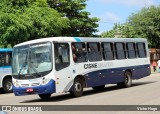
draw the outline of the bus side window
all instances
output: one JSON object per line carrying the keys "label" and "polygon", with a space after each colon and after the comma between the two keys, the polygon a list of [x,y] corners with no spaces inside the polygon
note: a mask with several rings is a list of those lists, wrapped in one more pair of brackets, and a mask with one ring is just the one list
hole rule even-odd
{"label": "bus side window", "polygon": [[89,61],[93,62],[91,61],[101,61],[102,60],[102,56],[100,47],[100,43],[87,43],[88,53],[88,55]]}
{"label": "bus side window", "polygon": [[12,52],[7,52],[6,55],[6,65],[9,65],[10,67],[11,64]]}
{"label": "bus side window", "polygon": [[1,52],[0,55],[0,66],[5,66],[6,64],[6,53],[5,52]]}
{"label": "bus side window", "polygon": [[78,63],[83,62],[87,62],[88,61],[87,56],[86,46],[85,43],[72,43],[71,45],[72,51],[73,61]]}
{"label": "bus side window", "polygon": [[143,58],[147,56],[146,54],[146,50],[145,43],[140,42],[138,43],[137,44],[138,56],[139,58]]}
{"label": "bus side window", "polygon": [[136,58],[137,57],[136,54],[136,48],[135,43],[131,42],[130,42],[126,44],[128,54],[128,58]]}
{"label": "bus side window", "polygon": [[115,43],[116,53],[117,60],[118,59],[125,59],[126,57],[125,48],[124,43]]}
{"label": "bus side window", "polygon": [[114,52],[113,43],[112,43],[106,42],[108,43],[102,43],[103,55],[104,60],[114,60]]}
{"label": "bus side window", "polygon": [[55,63],[55,67],[57,71],[69,66],[70,62],[69,48],[69,44],[67,43],[54,43],[54,51]]}

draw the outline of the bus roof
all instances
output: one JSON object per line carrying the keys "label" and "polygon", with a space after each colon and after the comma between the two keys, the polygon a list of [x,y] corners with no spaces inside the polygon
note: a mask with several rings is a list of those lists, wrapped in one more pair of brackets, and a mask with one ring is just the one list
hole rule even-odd
{"label": "bus roof", "polygon": [[29,41],[24,42],[16,45],[13,47],[17,47],[18,46],[30,44],[44,42],[48,41],[55,42],[53,41],[58,42],[136,42],[134,41],[139,42],[145,42],[148,40],[144,38],[102,38],[86,37],[49,37],[47,38],[42,38]]}
{"label": "bus roof", "polygon": [[0,48],[0,52],[3,52],[12,51],[12,48]]}

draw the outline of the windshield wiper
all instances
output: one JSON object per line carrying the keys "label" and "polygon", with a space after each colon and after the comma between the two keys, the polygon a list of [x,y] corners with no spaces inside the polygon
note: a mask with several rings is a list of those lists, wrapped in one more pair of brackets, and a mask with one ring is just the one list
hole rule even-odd
{"label": "windshield wiper", "polygon": [[32,70],[36,72],[35,73],[39,76],[42,77],[42,74],[36,70],[35,66],[30,60],[30,65],[31,67],[30,68],[34,69]]}

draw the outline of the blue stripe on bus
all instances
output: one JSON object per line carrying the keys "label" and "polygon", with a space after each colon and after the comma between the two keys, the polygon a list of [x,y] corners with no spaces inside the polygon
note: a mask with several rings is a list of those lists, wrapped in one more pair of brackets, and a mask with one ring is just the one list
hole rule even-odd
{"label": "blue stripe on bus", "polygon": [[119,82],[123,82],[124,80],[124,74],[127,69],[131,70],[132,74],[132,79],[139,79],[150,75],[150,65],[141,65],[139,66],[126,67],[120,68],[106,69],[95,71],[85,74],[85,78],[87,86],[88,87],[92,87],[108,84],[115,84]]}
{"label": "blue stripe on bus", "polygon": [[0,66],[0,70],[2,68],[13,68],[10,66]]}
{"label": "blue stripe on bus", "polygon": [[81,39],[77,37],[74,37],[74,38],[77,42],[81,42]]}

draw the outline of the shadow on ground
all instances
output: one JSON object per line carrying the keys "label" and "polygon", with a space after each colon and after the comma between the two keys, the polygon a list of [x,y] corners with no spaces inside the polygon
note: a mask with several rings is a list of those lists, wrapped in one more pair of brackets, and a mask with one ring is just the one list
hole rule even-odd
{"label": "shadow on ground", "polygon": [[7,93],[5,93],[1,87],[0,89],[0,94],[9,94],[13,92]]}
{"label": "shadow on ground", "polygon": [[[41,102],[58,102],[71,99],[77,99],[73,97],[68,93],[61,95],[53,96],[49,99],[47,100],[43,100],[39,98],[40,99],[28,100],[21,102],[19,103],[26,103]],[[115,85],[107,87],[106,87],[102,90],[96,91],[92,89],[88,90],[85,90],[82,97],[88,96],[91,95],[97,94],[105,92],[115,91],[118,90],[123,89],[125,88],[120,88]],[[155,83],[158,81],[154,81],[150,82],[136,82],[132,84],[132,87],[141,86],[149,84]]]}

